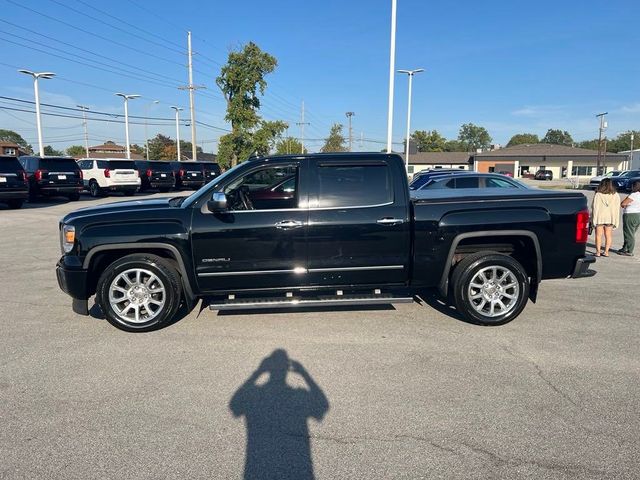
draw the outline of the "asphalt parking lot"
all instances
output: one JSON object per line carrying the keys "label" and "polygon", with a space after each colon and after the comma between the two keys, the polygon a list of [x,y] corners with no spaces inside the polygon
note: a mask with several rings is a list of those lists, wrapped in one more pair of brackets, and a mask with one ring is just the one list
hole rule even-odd
{"label": "asphalt parking lot", "polygon": [[[549,281],[541,285],[538,304],[530,304],[519,318],[503,327],[480,327],[463,322],[445,309],[415,303],[386,308],[315,310],[225,315],[197,309],[171,327],[150,334],[125,334],[99,318],[77,316],[71,311],[69,298],[58,289],[53,268],[59,256],[58,219],[72,209],[122,198],[92,199],[85,195],[80,202],[52,202],[25,206],[22,210],[0,209],[0,317],[2,333],[0,348],[0,478],[87,478],[191,478],[224,479],[242,478],[246,460],[250,478],[278,478],[278,472],[290,472],[292,478],[342,479],[437,478],[637,478],[640,467],[640,363],[638,356],[640,317],[637,312],[639,259],[614,256],[597,262],[597,275],[590,279]],[[282,372],[288,356],[294,368],[280,384],[258,389],[245,381],[265,378],[260,367]],[[617,230],[614,247],[621,246],[621,230]]]}

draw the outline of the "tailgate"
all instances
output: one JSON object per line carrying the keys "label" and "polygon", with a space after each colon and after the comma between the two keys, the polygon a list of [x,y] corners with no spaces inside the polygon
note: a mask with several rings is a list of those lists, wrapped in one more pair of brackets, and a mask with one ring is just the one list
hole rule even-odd
{"label": "tailgate", "polygon": [[112,171],[112,178],[114,182],[119,183],[136,183],[138,178],[138,174],[136,170],[130,169],[117,169]]}
{"label": "tailgate", "polygon": [[26,184],[18,174],[14,173],[0,173],[0,191],[5,190],[22,189],[26,189]]}

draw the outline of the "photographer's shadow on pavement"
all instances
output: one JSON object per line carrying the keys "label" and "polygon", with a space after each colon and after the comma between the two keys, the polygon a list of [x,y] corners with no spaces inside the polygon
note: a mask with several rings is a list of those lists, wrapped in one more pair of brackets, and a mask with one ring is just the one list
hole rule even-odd
{"label": "photographer's shadow on pavement", "polygon": [[[278,349],[262,360],[259,367],[236,391],[229,404],[229,408],[235,417],[244,416],[247,433],[244,479],[294,479],[305,480],[314,478],[308,423],[309,417],[321,422],[329,408],[328,399],[303,366],[298,362],[289,358],[285,350]],[[306,384],[306,388],[293,387],[287,384],[287,376],[289,372],[299,375]],[[268,376],[264,382],[264,375]]]}

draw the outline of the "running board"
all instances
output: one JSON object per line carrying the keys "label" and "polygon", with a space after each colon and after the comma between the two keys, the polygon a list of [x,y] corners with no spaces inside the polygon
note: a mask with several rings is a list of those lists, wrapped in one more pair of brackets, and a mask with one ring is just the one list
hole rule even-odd
{"label": "running board", "polygon": [[339,306],[366,305],[382,305],[400,303],[410,303],[414,302],[413,297],[404,297],[379,294],[374,295],[347,295],[305,298],[253,298],[231,299],[209,304],[209,310],[240,310],[314,307]]}

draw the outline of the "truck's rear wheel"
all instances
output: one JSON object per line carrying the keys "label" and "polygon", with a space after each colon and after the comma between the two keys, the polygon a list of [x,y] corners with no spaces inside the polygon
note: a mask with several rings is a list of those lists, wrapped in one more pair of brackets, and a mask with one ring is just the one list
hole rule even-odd
{"label": "truck's rear wheel", "polygon": [[459,313],[471,321],[485,325],[501,325],[509,322],[518,316],[526,305],[529,293],[529,281],[527,273],[519,262],[509,256],[493,252],[478,252],[464,258],[455,268],[451,281],[452,294],[455,306]]}
{"label": "truck's rear wheel", "polygon": [[132,254],[119,259],[107,267],[97,283],[97,300],[107,319],[112,325],[122,330],[132,332],[140,332],[158,329],[172,320],[180,304],[181,294],[179,275],[171,264],[162,258],[151,254]]}

